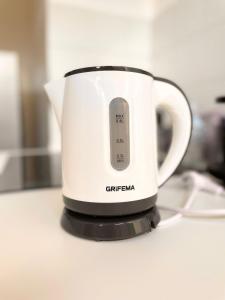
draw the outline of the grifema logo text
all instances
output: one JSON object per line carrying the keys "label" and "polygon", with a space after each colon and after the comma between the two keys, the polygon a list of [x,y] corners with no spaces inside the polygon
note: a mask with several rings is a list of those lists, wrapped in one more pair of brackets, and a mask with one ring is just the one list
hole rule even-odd
{"label": "grifema logo text", "polygon": [[135,189],[134,185],[129,185],[127,186],[106,186],[106,191],[109,192],[125,191],[130,191],[135,190]]}

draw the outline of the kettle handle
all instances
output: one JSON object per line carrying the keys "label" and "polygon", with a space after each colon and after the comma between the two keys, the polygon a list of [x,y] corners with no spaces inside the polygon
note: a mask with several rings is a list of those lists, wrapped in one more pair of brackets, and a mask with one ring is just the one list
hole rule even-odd
{"label": "kettle handle", "polygon": [[155,99],[156,107],[160,107],[168,112],[171,118],[172,122],[172,139],[170,147],[167,155],[162,165],[159,169],[158,176],[158,186],[162,186],[169,178],[174,172],[183,159],[188,147],[190,141],[192,129],[192,115],[190,105],[185,95],[177,85],[170,81],[166,79],[156,77],[154,80],[153,94]]}

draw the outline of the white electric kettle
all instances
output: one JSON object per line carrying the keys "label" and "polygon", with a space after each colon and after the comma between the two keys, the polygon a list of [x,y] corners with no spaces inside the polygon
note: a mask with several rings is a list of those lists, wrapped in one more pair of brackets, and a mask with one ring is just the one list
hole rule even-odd
{"label": "white electric kettle", "polygon": [[[155,77],[147,71],[135,68],[116,66],[105,66],[101,67],[92,67],[79,69],[66,73],[64,78],[44,85],[53,106],[61,129],[62,139],[62,157],[63,191],[64,202],[69,214],[81,223],[85,215],[88,219],[82,229],[82,233],[74,231],[79,235],[96,239],[111,239],[126,238],[143,232],[129,233],[123,228],[118,235],[118,224],[122,224],[121,220],[147,212],[155,207],[158,189],[173,173],[181,161],[187,149],[191,134],[192,120],[190,107],[184,94],[175,84],[167,80]],[[167,157],[162,165],[158,170],[157,155],[157,136],[156,111],[159,107],[165,109],[170,114],[173,125],[173,132],[171,145]],[[112,227],[103,226],[103,219]],[[81,224],[75,223],[75,227],[79,228]],[[92,220],[99,221],[93,225]],[[150,227],[144,231],[150,231]],[[114,233],[113,228],[117,228]]]}

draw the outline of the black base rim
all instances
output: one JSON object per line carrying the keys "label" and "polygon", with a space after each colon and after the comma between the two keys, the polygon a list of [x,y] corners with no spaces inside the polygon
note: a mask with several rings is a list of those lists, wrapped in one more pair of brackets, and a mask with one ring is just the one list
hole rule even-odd
{"label": "black base rim", "polygon": [[150,209],[146,211],[139,213],[127,216],[111,217],[98,217],[83,215],[70,210],[66,208],[64,209],[61,220],[61,225],[64,230],[69,233],[75,236],[91,240],[100,241],[111,241],[127,239],[138,236],[145,233],[152,231],[152,229],[156,228],[160,220],[160,216],[156,205]]}

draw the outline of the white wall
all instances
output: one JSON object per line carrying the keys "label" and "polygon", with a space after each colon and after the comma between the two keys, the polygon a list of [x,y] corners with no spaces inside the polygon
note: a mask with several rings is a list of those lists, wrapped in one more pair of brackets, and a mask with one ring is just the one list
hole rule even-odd
{"label": "white wall", "polygon": [[[131,15],[117,14],[118,10],[109,10],[101,9],[100,4],[105,2],[98,1],[98,9],[86,6],[85,8],[74,4],[70,1],[65,1],[65,5],[62,1],[48,1],[47,10],[47,55],[48,77],[51,79],[63,76],[65,72],[81,67],[101,65],[124,65],[148,69],[152,70],[152,30],[150,17],[147,15],[141,15],[142,9],[138,17],[134,17],[133,10]],[[51,116],[50,127],[50,144],[57,147],[59,144],[59,135],[55,120]],[[129,6],[129,1],[127,1],[127,10],[132,7]],[[145,0],[145,5],[148,4]],[[123,8],[125,13],[124,3]],[[86,2],[87,4],[93,2]]]}
{"label": "white wall", "polygon": [[208,0],[180,0],[175,2],[154,19],[154,34],[153,38],[154,48],[153,52],[155,73],[173,80],[179,84],[185,91],[192,103],[192,106],[198,108],[202,111],[211,107],[215,98],[219,95],[225,95],[225,4],[225,0],[216,0],[212,1]]}
{"label": "white wall", "polygon": [[67,71],[75,68],[88,66],[101,65],[125,65],[151,68],[151,56],[152,50],[150,21],[146,20],[138,19],[126,16],[119,16],[78,7],[70,5],[57,4],[49,4],[48,19],[48,61],[49,77],[53,77],[60,76]]}

